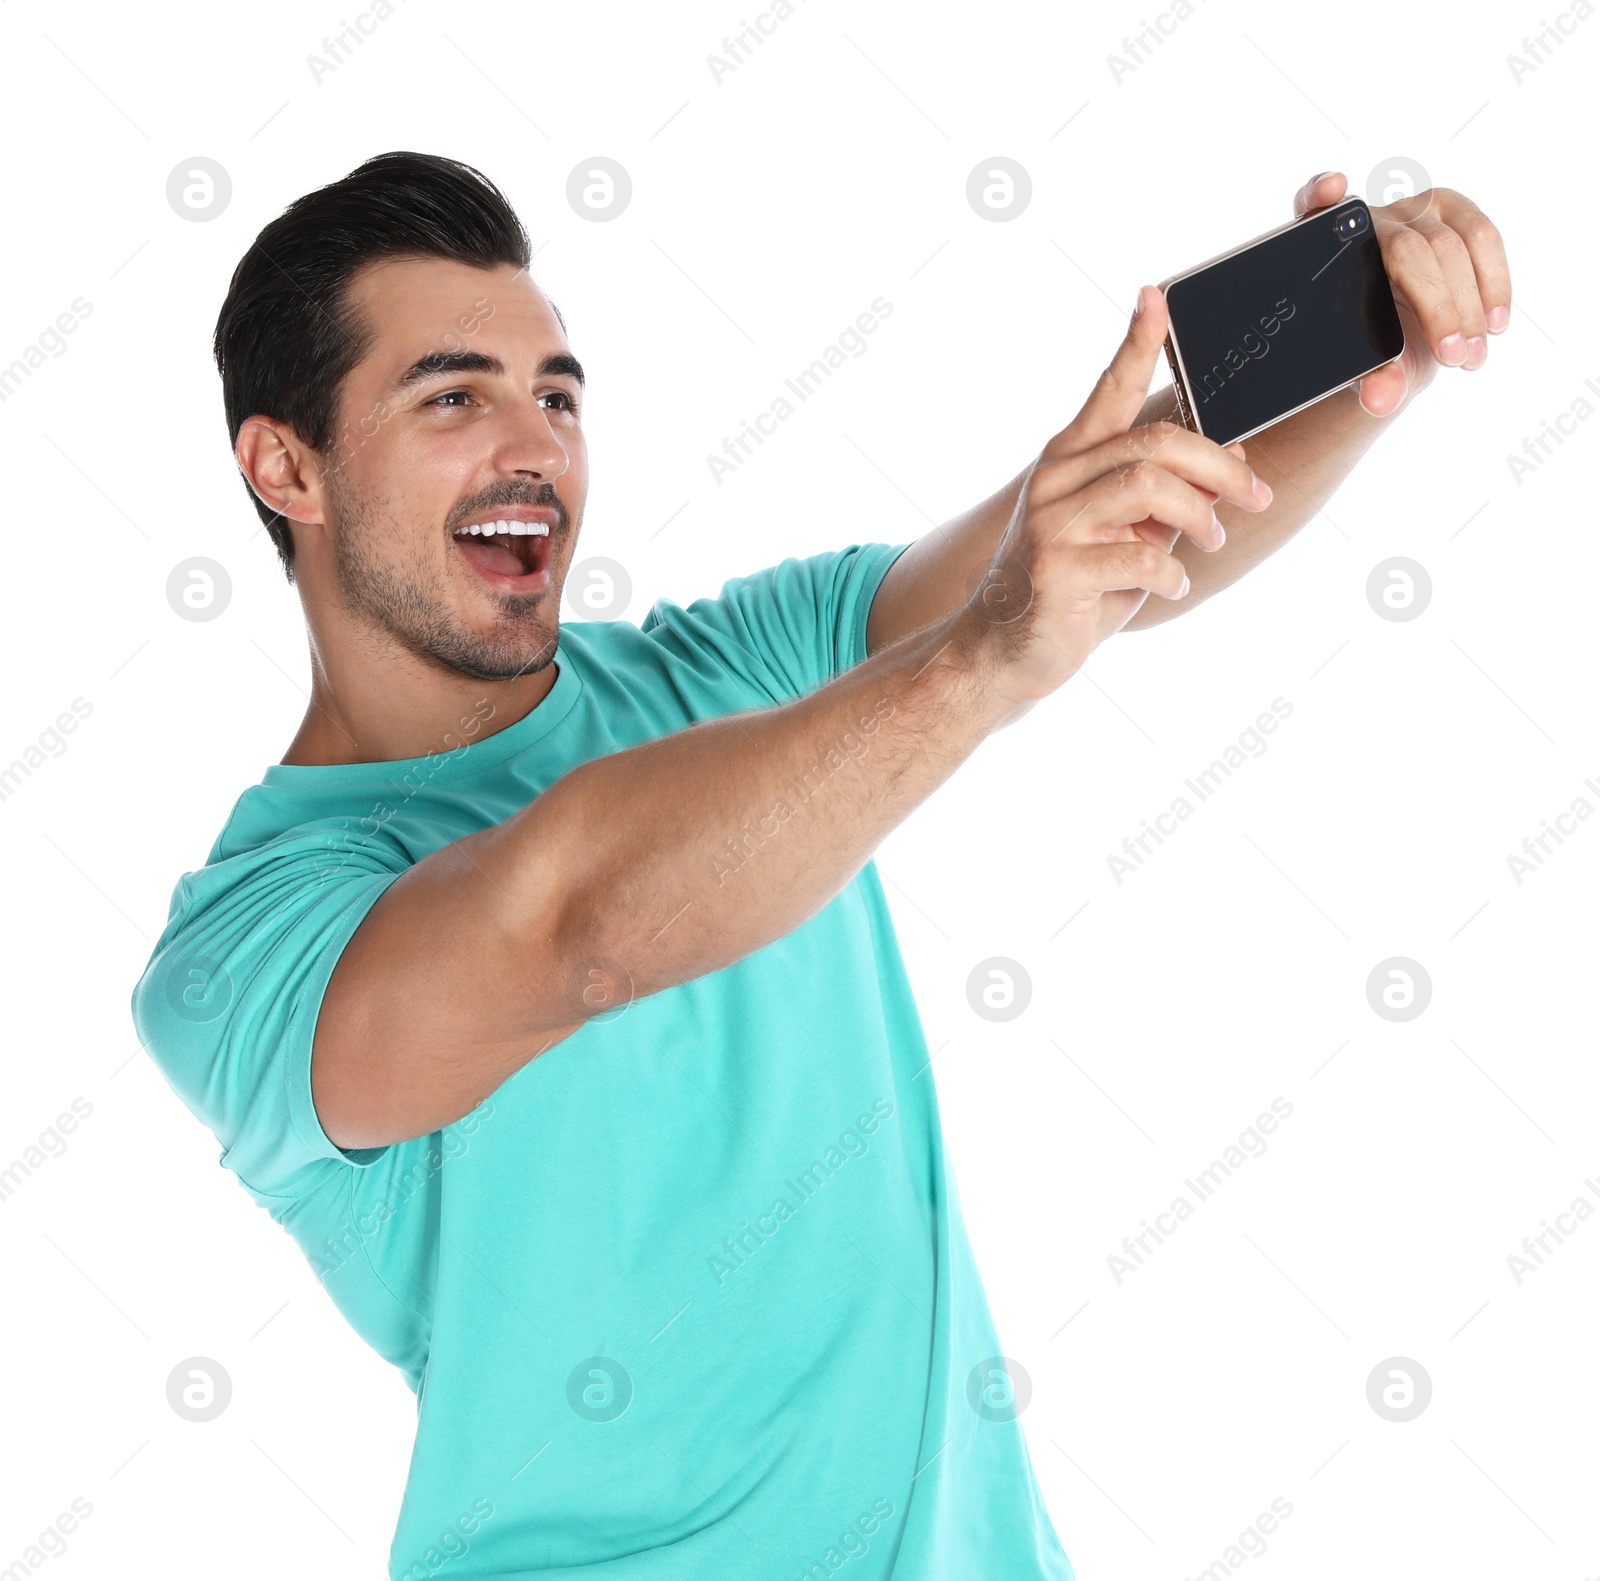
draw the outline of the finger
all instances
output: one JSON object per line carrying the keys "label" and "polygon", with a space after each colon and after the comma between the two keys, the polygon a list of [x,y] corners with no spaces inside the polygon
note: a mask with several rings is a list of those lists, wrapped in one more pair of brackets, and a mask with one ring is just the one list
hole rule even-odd
{"label": "finger", "polygon": [[1468,353],[1454,297],[1445,279],[1440,261],[1429,241],[1410,225],[1387,222],[1378,226],[1385,265],[1392,284],[1408,300],[1421,331],[1436,360],[1447,366],[1456,366],[1466,360]]}
{"label": "finger", "polygon": [[[1172,550],[1181,534],[1152,517],[1148,517],[1141,521],[1131,524],[1130,530],[1135,537],[1142,541],[1154,544],[1166,551]],[[1221,548],[1221,541],[1215,547]]]}
{"label": "finger", "polygon": [[1252,512],[1266,509],[1273,497],[1271,487],[1258,477],[1240,455],[1174,423],[1164,422],[1142,426],[1096,448],[1088,457],[1104,457],[1110,466],[1125,466],[1139,460],[1151,461],[1209,496],[1212,504],[1220,499]]}
{"label": "finger", "polygon": [[[1464,337],[1465,356],[1459,363],[1470,370],[1481,366],[1487,355],[1485,311],[1480,296],[1476,273],[1465,241],[1449,224],[1426,214],[1414,222],[1412,228],[1423,236],[1433,250],[1446,286],[1455,305],[1460,335]],[[1445,343],[1451,357],[1456,349]]]}
{"label": "finger", "polygon": [[1208,497],[1179,477],[1152,462],[1140,460],[1111,469],[1077,492],[1041,505],[1029,506],[1028,533],[1043,547],[1137,540],[1134,526],[1148,520],[1183,533],[1204,549],[1218,549],[1226,536]]}
{"label": "finger", "polygon": [[1342,172],[1330,171],[1311,178],[1295,195],[1293,202],[1293,211],[1296,218],[1300,218],[1316,210],[1327,207],[1342,200],[1345,194],[1346,180]]}
{"label": "finger", "polygon": [[1141,460],[1154,462],[1208,495],[1212,502],[1222,498],[1244,510],[1261,511],[1271,503],[1272,492],[1243,459],[1242,447],[1224,448],[1174,422],[1155,422],[1128,431],[1078,454],[1040,463],[1033,477],[1031,499],[1040,505],[1076,493],[1102,474]]}
{"label": "finger", "polygon": [[1407,389],[1407,380],[1401,361],[1397,359],[1365,376],[1358,383],[1359,398],[1364,409],[1374,416],[1386,416],[1396,410],[1404,400]]}
{"label": "finger", "polygon": [[1101,595],[1096,606],[1096,621],[1101,631],[1107,636],[1122,630],[1143,605],[1148,595],[1144,590],[1109,592]]}
{"label": "finger", "polygon": [[1479,297],[1484,310],[1486,327],[1490,333],[1501,333],[1508,323],[1511,303],[1511,283],[1504,245],[1499,231],[1477,205],[1464,196],[1449,189],[1438,189],[1439,217],[1461,237],[1467,249],[1477,280]]}
{"label": "finger", "polygon": [[1168,330],[1168,319],[1164,295],[1152,286],[1140,288],[1138,303],[1122,343],[1076,416],[1045,452],[1067,454],[1090,447],[1133,426],[1146,398]]}
{"label": "finger", "polygon": [[1140,541],[1079,546],[1063,563],[1061,592],[1073,600],[1097,598],[1103,594],[1138,590],[1176,601],[1188,594],[1190,581],[1182,562],[1156,546]]}

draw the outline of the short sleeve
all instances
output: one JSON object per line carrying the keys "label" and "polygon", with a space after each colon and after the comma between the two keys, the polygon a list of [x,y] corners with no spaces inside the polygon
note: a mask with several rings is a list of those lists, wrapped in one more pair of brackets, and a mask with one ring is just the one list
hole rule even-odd
{"label": "short sleeve", "polygon": [[777,703],[806,695],[867,658],[866,629],[872,601],[882,578],[908,544],[857,544],[807,557],[790,557],[766,569],[729,579],[716,598],[701,597],[682,607],[659,599],[640,626],[645,633],[669,626],[674,637],[712,651],[718,660]]}
{"label": "short sleeve", "polygon": [[174,896],[170,920],[131,998],[138,1038],[186,1106],[213,1131],[224,1150],[221,1160],[253,1193],[294,1197],[317,1183],[331,1169],[369,1165],[386,1150],[341,1151],[324,1133],[312,1103],[310,1073],[313,1036],[323,996],[339,956],[375,901],[400,872],[328,860],[327,842],[290,835],[184,876]]}

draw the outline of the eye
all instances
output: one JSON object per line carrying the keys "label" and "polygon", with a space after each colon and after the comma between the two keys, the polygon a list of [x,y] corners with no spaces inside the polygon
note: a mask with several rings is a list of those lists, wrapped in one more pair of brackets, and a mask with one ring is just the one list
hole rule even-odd
{"label": "eye", "polygon": [[566,404],[560,409],[570,413],[576,413],[577,409],[576,403],[571,395],[564,391],[558,390],[548,391],[541,399],[555,398]]}
{"label": "eye", "polygon": [[422,403],[426,406],[441,406],[455,397],[470,398],[470,393],[464,390],[451,390]]}

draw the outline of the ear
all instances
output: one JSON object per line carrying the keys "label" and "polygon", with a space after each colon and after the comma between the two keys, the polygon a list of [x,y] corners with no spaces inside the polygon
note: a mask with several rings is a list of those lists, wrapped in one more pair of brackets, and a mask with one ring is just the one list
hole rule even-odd
{"label": "ear", "polygon": [[268,507],[294,522],[309,525],[320,525],[324,519],[324,500],[321,469],[315,452],[286,424],[261,416],[251,416],[242,424],[235,447],[236,462],[253,491]]}

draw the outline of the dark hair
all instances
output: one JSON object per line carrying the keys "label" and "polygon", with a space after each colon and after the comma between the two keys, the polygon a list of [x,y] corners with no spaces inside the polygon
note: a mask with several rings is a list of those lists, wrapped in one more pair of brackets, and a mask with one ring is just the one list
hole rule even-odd
{"label": "dark hair", "polygon": [[[226,419],[232,444],[248,417],[262,415],[287,424],[320,455],[333,445],[339,387],[371,345],[372,329],[350,308],[345,293],[356,272],[374,261],[403,256],[438,257],[488,269],[505,263],[525,270],[530,264],[530,240],[504,194],[476,169],[445,157],[395,151],[372,158],[345,177],[298,199],[262,230],[237,266],[217,320],[212,347],[222,380]],[[260,500],[246,480],[252,502],[267,528],[291,584],[294,580],[292,539],[287,519]]]}

